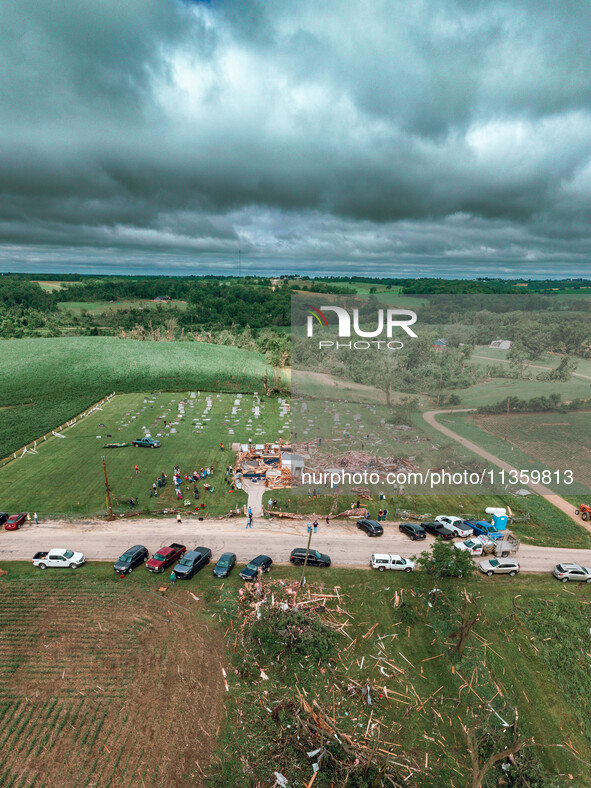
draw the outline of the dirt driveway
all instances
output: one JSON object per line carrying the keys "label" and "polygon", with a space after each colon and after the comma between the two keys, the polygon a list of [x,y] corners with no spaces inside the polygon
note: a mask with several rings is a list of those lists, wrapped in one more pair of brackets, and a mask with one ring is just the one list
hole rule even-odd
{"label": "dirt driveway", "polygon": [[[88,559],[113,561],[131,545],[139,543],[146,545],[151,553],[172,541],[179,541],[189,547],[204,545],[211,549],[215,558],[225,551],[236,552],[239,562],[246,562],[260,553],[268,553],[276,563],[287,563],[293,547],[305,547],[307,539],[306,523],[255,519],[254,528],[244,528],[244,521],[210,520],[186,520],[180,525],[174,520],[134,519],[109,522],[95,520],[76,523],[54,522],[27,525],[18,531],[0,533],[0,560],[29,560],[36,551],[57,547],[67,547],[84,552]],[[372,552],[393,553],[409,557],[425,548],[425,542],[413,542],[400,533],[396,524],[386,523],[384,537],[370,538],[356,529],[354,524],[339,522],[327,526],[322,520],[317,533],[312,539],[312,548],[329,553],[335,566],[368,568]],[[591,566],[591,550],[553,548],[522,545],[518,555],[523,572],[549,572],[559,561],[571,561]],[[434,537],[428,536],[427,545]]]}

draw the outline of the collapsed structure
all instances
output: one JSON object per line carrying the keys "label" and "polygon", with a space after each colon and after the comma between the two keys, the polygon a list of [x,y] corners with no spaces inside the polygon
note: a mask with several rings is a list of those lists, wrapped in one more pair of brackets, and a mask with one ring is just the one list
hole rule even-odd
{"label": "collapsed structure", "polygon": [[304,467],[304,460],[300,455],[293,452],[290,444],[285,444],[281,440],[276,444],[272,443],[258,444],[233,444],[232,449],[237,452],[236,467],[242,471],[242,477],[255,482],[263,482],[267,488],[274,489],[288,488],[295,484],[299,483]]}

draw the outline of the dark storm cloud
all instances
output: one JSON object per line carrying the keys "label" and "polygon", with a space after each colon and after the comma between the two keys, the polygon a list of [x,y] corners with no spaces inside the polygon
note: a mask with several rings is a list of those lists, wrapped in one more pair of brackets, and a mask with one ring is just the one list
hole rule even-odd
{"label": "dark storm cloud", "polygon": [[579,263],[589,252],[589,211],[591,199],[591,54],[585,37],[591,22],[591,7],[578,3],[462,1],[432,2],[272,0],[191,2],[159,0],[68,0],[3,0],[0,11],[0,265],[55,253],[50,250],[102,250],[112,263],[129,260],[133,249],[144,255],[176,254],[180,266],[186,257],[232,254],[239,248],[259,259],[376,262],[473,260],[479,264],[539,260]]}

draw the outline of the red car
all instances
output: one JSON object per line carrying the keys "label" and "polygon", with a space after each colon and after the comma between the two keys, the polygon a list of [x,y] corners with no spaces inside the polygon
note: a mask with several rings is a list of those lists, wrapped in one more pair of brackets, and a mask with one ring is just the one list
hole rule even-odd
{"label": "red car", "polygon": [[20,528],[26,521],[27,517],[26,513],[21,513],[12,515],[6,520],[4,527],[7,530],[16,530]]}

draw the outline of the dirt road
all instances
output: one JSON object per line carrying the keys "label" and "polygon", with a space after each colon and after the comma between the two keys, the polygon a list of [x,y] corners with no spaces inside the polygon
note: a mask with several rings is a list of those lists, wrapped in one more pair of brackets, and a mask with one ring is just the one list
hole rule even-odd
{"label": "dirt road", "polygon": [[[516,471],[515,467],[492,454],[473,442],[459,435],[449,428],[442,425],[436,419],[436,415],[447,414],[474,412],[475,408],[461,408],[450,410],[443,409],[423,412],[423,417],[428,424],[444,435],[456,441],[461,445],[505,471]],[[575,513],[575,507],[545,485],[530,483],[522,485],[531,489],[548,500],[552,505],[561,510],[580,525],[591,532],[591,525],[584,522]]]}
{"label": "dirt road", "polygon": [[[84,521],[77,523],[52,522],[26,525],[18,531],[0,533],[0,560],[29,560],[36,551],[56,547],[67,547],[84,552],[89,560],[114,560],[131,545],[138,543],[146,545],[151,553],[161,546],[172,541],[180,541],[190,547],[201,545],[211,548],[215,559],[224,551],[236,552],[239,562],[246,562],[261,552],[269,554],[276,563],[287,563],[292,548],[306,545],[307,537],[305,524],[270,520],[256,520],[253,529],[245,529],[243,521],[185,521],[179,526],[175,520],[134,519],[111,522],[97,521]],[[317,534],[312,539],[312,547],[330,555],[335,566],[368,567],[371,554],[375,552],[390,552],[409,557],[425,548],[425,542],[413,542],[399,532],[397,525],[388,523],[383,537],[370,538],[356,529],[354,524],[340,522],[328,526],[321,522]],[[518,556],[523,572],[549,572],[559,561],[571,561],[591,566],[591,550],[580,550],[527,546],[521,546]],[[427,544],[434,538],[429,536]]]}

